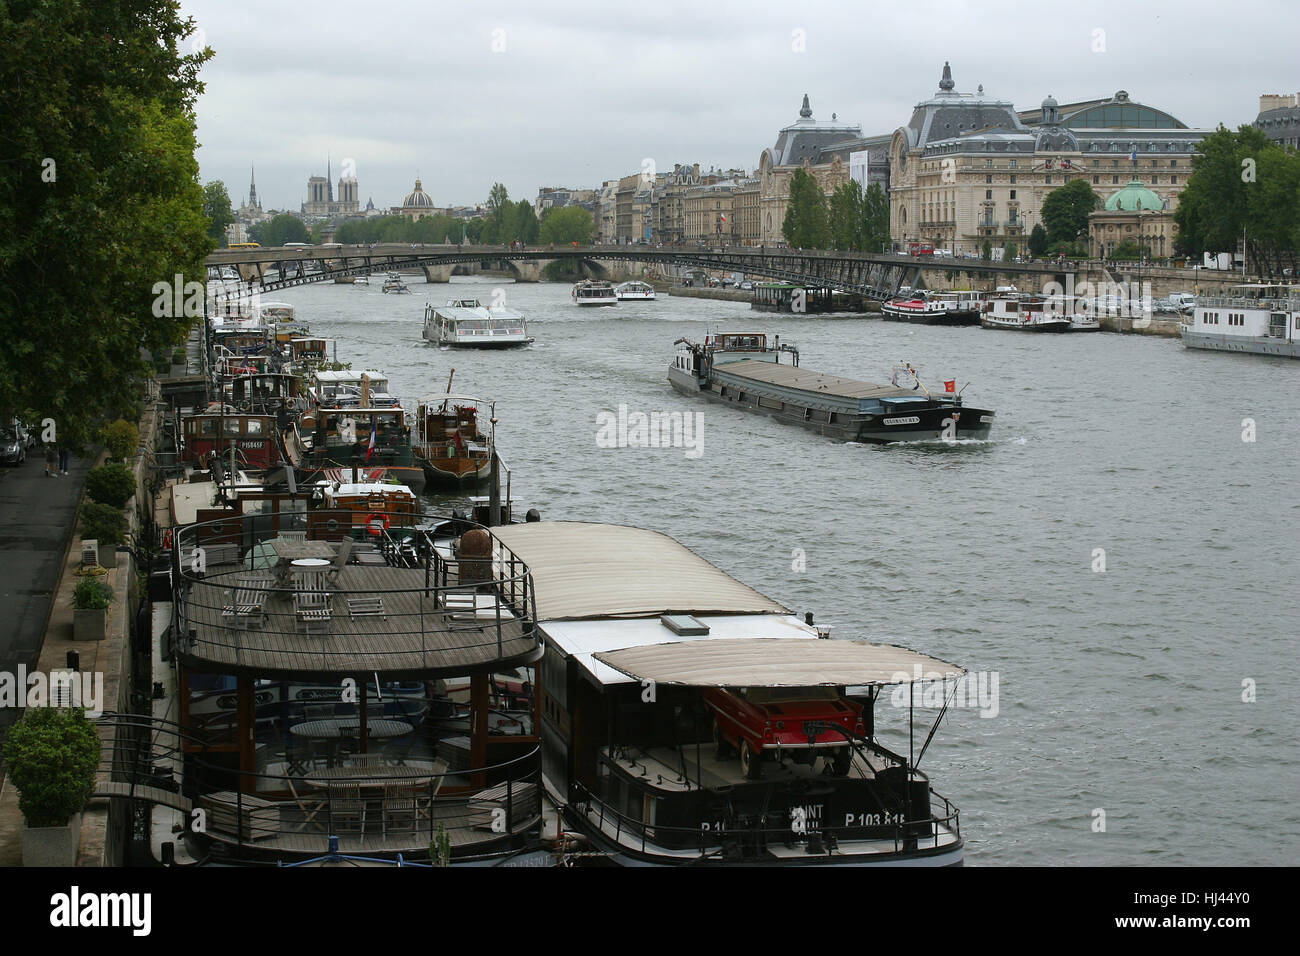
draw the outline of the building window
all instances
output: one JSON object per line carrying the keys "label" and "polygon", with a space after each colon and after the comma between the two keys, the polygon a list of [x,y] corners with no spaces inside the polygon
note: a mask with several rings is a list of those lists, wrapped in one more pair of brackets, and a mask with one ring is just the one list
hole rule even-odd
{"label": "building window", "polygon": [[1010,190],[1010,199],[1014,201],[1017,197],[1017,190]]}
{"label": "building window", "polygon": [[993,181],[993,177],[990,175],[986,175],[986,184],[991,184]]}
{"label": "building window", "polygon": [[986,200],[990,200],[993,198],[992,195],[992,190],[986,190],[986,197],[985,195]]}
{"label": "building window", "polygon": [[991,158],[987,159],[986,160],[986,168],[991,168],[993,165],[993,161]]}
{"label": "building window", "polygon": [[1118,185],[1119,181],[1119,177],[1117,176],[1113,176],[1113,184]]}
{"label": "building window", "polygon": [[1178,159],[1174,159],[1170,161],[1170,166],[1176,168],[1178,165]]}
{"label": "building window", "polygon": [[1014,174],[1010,175],[1010,182],[1011,184],[1015,184],[1017,180],[1016,176],[1017,175]]}
{"label": "building window", "polygon": [[1101,161],[1094,159],[1092,165],[1095,167],[1099,167]]}
{"label": "building window", "polygon": [[1099,184],[1099,176],[1094,176],[1093,179],[1093,183],[1094,185]]}
{"label": "building window", "polygon": [[1158,184],[1158,175],[1153,174],[1152,179],[1152,183],[1153,185]]}
{"label": "building window", "polygon": [[1016,161],[1014,158],[1009,160],[1009,168],[1016,168]]}
{"label": "building window", "polygon": [[1178,180],[1178,176],[1172,176],[1171,175],[1170,180],[1171,185],[1176,185]]}
{"label": "building window", "polygon": [[1050,174],[1045,177],[1045,184],[1050,185],[1052,184],[1052,177]]}

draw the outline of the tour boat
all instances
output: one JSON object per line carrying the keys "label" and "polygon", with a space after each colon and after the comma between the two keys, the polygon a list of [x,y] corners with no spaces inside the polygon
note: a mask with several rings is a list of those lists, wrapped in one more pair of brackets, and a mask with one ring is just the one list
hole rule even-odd
{"label": "tour boat", "polygon": [[1067,332],[1071,330],[1071,319],[1063,313],[1060,307],[1054,308],[1048,297],[1042,295],[1014,292],[994,294],[987,300],[986,310],[979,324],[986,328],[1033,332]]}
{"label": "tour boat", "polygon": [[1190,323],[1183,323],[1180,330],[1184,347],[1300,358],[1300,287],[1280,284],[1246,284],[1233,287],[1231,294],[1224,296],[1200,296],[1196,298]]}
{"label": "tour boat", "polygon": [[504,307],[486,307],[476,298],[449,299],[445,306],[436,308],[430,304],[425,309],[423,336],[425,340],[443,346],[455,348],[487,348],[494,349],[526,346],[534,341],[527,333],[527,321],[521,313]]}
{"label": "tour boat", "polygon": [[882,316],[887,320],[936,325],[973,325],[978,323],[983,303],[983,293],[970,291],[936,292],[916,290],[892,299],[881,305]]}
{"label": "tour boat", "polygon": [[619,284],[615,289],[617,300],[656,300],[656,291],[652,285],[639,281],[630,281]]}
{"label": "tour boat", "polygon": [[669,383],[680,393],[756,412],[841,440],[880,443],[988,438],[995,412],[964,405],[954,380],[945,382],[945,392],[930,393],[909,364],[894,369],[892,385],[873,384],[800,368],[798,349],[775,340],[770,346],[763,333],[725,333],[708,336],[702,345],[679,338],[679,349],[668,371]]}
{"label": "tour boat", "polygon": [[409,289],[397,273],[389,273],[383,284],[382,289],[382,293],[388,293],[409,294]]}
{"label": "tour boat", "polygon": [[574,285],[571,291],[571,296],[576,304],[580,306],[595,306],[616,305],[619,300],[613,285],[607,281],[587,279]]}
{"label": "tour boat", "polygon": [[638,528],[576,522],[534,522],[492,529],[496,540],[530,568],[535,585],[537,630],[545,651],[538,667],[543,785],[551,805],[547,820],[609,863],[632,866],[940,866],[961,864],[963,845],[957,809],[936,791],[917,765],[945,710],[932,720],[914,712],[926,699],[916,688],[942,689],[966,673],[958,666],[890,644],[828,639],[830,632],[731,577],[667,535]]}

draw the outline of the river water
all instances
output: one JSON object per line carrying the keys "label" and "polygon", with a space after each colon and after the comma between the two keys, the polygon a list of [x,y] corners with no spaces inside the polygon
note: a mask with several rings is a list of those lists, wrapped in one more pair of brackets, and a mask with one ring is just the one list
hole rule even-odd
{"label": "river water", "polygon": [[[850,316],[774,316],[732,302],[670,297],[597,309],[575,308],[564,285],[457,279],[450,285],[426,285],[416,278],[410,295],[384,295],[373,287],[320,284],[278,292],[318,334],[336,337],[341,361],[388,372],[395,393],[409,399],[441,393],[454,366],[453,390],[496,400],[498,449],[511,469],[516,512],[536,506],[544,518],[625,523],[667,532],[735,577],[833,629],[832,636],[898,643],[961,665],[982,678],[988,695],[949,709],[920,766],[960,811],[968,865],[1133,864],[1251,865],[1294,863],[1300,839],[1300,696],[1297,691],[1300,362],[1185,350],[1177,340],[1100,333],[1062,336],[906,325]],[[838,443],[767,418],[680,397],[665,382],[675,338],[746,329],[774,333],[800,348],[803,367],[884,382],[892,365],[908,360],[929,384],[956,377],[968,403],[998,412],[989,442],[874,446]],[[475,353],[426,347],[421,338],[423,305],[467,293],[488,301],[499,287],[507,305],[525,312],[537,343],[527,350]],[[627,411],[702,414],[699,448],[600,447],[598,414]],[[876,707],[886,743],[907,752],[906,709]],[[918,747],[938,711],[917,709]]]}

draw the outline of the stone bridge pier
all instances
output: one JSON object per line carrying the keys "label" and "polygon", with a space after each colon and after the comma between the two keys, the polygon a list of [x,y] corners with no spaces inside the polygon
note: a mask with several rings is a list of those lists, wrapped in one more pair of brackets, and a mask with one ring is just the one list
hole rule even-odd
{"label": "stone bridge pier", "polygon": [[428,283],[448,283],[453,273],[454,266],[450,264],[444,265],[430,265],[426,264],[421,266]]}
{"label": "stone bridge pier", "polygon": [[540,282],[542,270],[549,261],[535,260],[519,260],[513,262],[517,282]]}

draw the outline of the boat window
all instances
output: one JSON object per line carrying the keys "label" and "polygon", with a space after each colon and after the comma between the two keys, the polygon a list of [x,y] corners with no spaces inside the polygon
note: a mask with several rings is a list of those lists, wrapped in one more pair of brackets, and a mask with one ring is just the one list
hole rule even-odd
{"label": "boat window", "polygon": [[240,432],[240,419],[227,419],[224,423],[224,433],[227,435],[238,435]]}
{"label": "boat window", "polygon": [[786,687],[759,687],[747,688],[742,691],[743,696],[749,701],[760,704],[825,700],[839,700],[840,696],[836,687],[825,687],[794,688]]}
{"label": "boat window", "polygon": [[251,419],[246,424],[246,434],[251,436],[263,434],[263,423],[261,420]]}
{"label": "boat window", "polygon": [[200,423],[200,434],[206,436],[215,436],[217,423],[215,419],[203,419]]}

